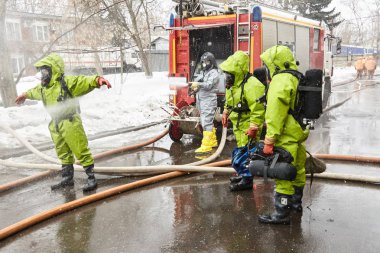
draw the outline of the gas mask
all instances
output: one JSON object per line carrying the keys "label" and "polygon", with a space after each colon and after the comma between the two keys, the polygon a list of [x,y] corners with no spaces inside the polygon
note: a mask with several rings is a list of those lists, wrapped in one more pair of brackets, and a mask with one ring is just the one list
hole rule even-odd
{"label": "gas mask", "polygon": [[235,77],[234,76],[234,75],[227,72],[224,72],[225,78],[225,85],[226,89],[230,89],[233,86]]}
{"label": "gas mask", "polygon": [[41,76],[41,84],[42,86],[46,86],[50,83],[52,76],[52,71],[50,67],[44,66],[39,69]]}
{"label": "gas mask", "polygon": [[207,70],[211,68],[211,62],[208,60],[204,60],[206,61],[202,61],[202,68],[203,70]]}

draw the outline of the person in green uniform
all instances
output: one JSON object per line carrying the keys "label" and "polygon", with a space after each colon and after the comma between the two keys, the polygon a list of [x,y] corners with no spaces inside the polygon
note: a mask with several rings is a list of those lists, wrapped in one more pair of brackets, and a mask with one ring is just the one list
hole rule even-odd
{"label": "person in green uniform", "polygon": [[[264,121],[264,117],[265,109],[263,104],[257,100],[265,94],[265,85],[262,83],[255,77],[249,74],[249,58],[247,54],[242,51],[237,51],[232,55],[219,66],[222,71],[224,71],[226,79],[226,99],[225,106],[222,118],[222,123],[226,128],[228,116],[233,125],[233,130],[237,144],[237,148],[244,148],[248,143],[250,138],[258,141]],[[250,172],[247,169],[243,171],[237,171],[239,177],[232,177],[231,180],[230,190],[233,191],[252,189],[253,183],[253,178]]]}
{"label": "person in green uniform", "polygon": [[105,78],[98,76],[64,76],[64,61],[57,53],[52,53],[35,63],[34,65],[41,74],[41,83],[35,87],[18,96],[15,101],[18,105],[22,104],[26,99],[37,100],[41,100],[51,117],[49,128],[52,140],[55,145],[57,155],[62,165],[62,181],[57,184],[52,186],[52,190],[74,185],[74,168],[75,156],[83,167],[88,177],[86,185],[85,184],[82,191],[90,191],[96,189],[97,183],[94,173],[94,160],[92,155],[88,146],[88,141],[83,127],[80,115],[78,102],[75,98],[86,94],[90,92],[95,88],[105,85],[111,89],[111,85]]}
{"label": "person in green uniform", "polygon": [[266,127],[267,127],[265,136],[263,153],[267,155],[272,155],[274,146],[282,148],[288,151],[294,159],[292,163],[297,168],[297,174],[294,181],[282,180],[275,179],[276,186],[274,198],[275,198],[275,212],[271,214],[259,216],[259,221],[263,223],[278,224],[289,224],[291,208],[302,212],[302,203],[303,189],[306,181],[305,170],[306,153],[305,142],[309,134],[308,128],[303,129],[300,125],[289,112],[294,109],[297,97],[298,79],[293,75],[289,73],[281,73],[282,70],[297,70],[297,65],[291,50],[285,46],[275,46],[268,49],[264,52],[260,56],[268,71],[271,78],[267,95],[267,103],[265,115]]}

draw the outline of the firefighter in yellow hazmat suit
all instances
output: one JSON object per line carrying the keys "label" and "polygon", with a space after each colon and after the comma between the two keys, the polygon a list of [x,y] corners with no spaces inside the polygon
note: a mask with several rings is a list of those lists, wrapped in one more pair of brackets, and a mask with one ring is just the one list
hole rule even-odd
{"label": "firefighter in yellow hazmat suit", "polygon": [[51,187],[53,190],[74,184],[73,178],[74,172],[73,164],[75,160],[74,156],[79,160],[85,171],[88,177],[87,184],[83,187],[83,191],[90,191],[96,189],[97,185],[94,173],[94,160],[88,146],[88,142],[79,113],[79,104],[74,98],[89,93],[95,88],[105,85],[111,89],[110,83],[102,77],[96,76],[64,76],[64,63],[61,57],[57,53],[53,53],[38,61],[34,66],[41,72],[41,84],[40,84],[17,97],[15,103],[22,104],[26,99],[37,100],[41,100],[48,111],[52,119],[49,125],[51,137],[55,145],[56,153],[62,164],[62,181]]}
{"label": "firefighter in yellow hazmat suit", "polygon": [[293,156],[293,163],[297,170],[295,181],[281,180],[276,179],[275,206],[275,212],[269,215],[263,215],[259,216],[259,221],[263,223],[278,224],[288,224],[290,221],[290,214],[291,208],[302,212],[302,202],[303,190],[306,179],[305,172],[306,150],[304,142],[307,138],[309,133],[309,129],[303,129],[300,125],[288,111],[294,110],[296,100],[298,84],[298,79],[290,73],[277,73],[284,69],[292,70],[297,70],[297,65],[290,49],[285,46],[275,46],[266,50],[260,57],[267,68],[272,78],[267,94],[267,104],[265,118],[267,129],[264,144],[263,154],[272,155],[274,146],[282,148],[286,150]]}
{"label": "firefighter in yellow hazmat suit", "polygon": [[[237,144],[237,148],[242,148],[246,146],[250,138],[252,139],[259,140],[260,134],[264,120],[264,105],[257,100],[264,95],[265,87],[257,78],[250,75],[249,72],[249,58],[247,54],[242,51],[237,51],[219,66],[224,71],[226,78],[226,101],[222,119],[223,126],[226,126],[228,116],[233,125],[233,129]],[[245,171],[237,171],[239,177],[235,178],[231,178],[230,190],[233,191],[252,189],[253,183],[253,178],[250,172],[247,170]]]}

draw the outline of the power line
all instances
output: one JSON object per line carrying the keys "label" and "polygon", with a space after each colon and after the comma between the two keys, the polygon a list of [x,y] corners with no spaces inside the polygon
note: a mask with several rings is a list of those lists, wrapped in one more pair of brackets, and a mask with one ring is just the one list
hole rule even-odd
{"label": "power line", "polygon": [[378,17],[378,15],[370,15],[372,16],[361,17],[349,19],[344,19],[343,22],[346,22],[360,20],[367,19],[371,18]]}
{"label": "power line", "polygon": [[[77,54],[87,54],[103,52],[119,52],[120,50],[124,50],[132,48],[132,46],[128,47],[124,47],[120,48],[113,47],[109,47],[101,49],[65,49],[51,50],[58,53]],[[112,50],[107,50],[111,48],[115,48]]]}

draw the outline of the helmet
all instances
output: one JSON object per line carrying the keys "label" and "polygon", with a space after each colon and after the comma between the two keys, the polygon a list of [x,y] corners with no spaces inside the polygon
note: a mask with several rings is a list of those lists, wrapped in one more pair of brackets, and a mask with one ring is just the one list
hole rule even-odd
{"label": "helmet", "polygon": [[201,57],[201,59],[202,69],[207,70],[214,68],[217,68],[217,66],[215,58],[213,54],[209,52],[205,52]]}

